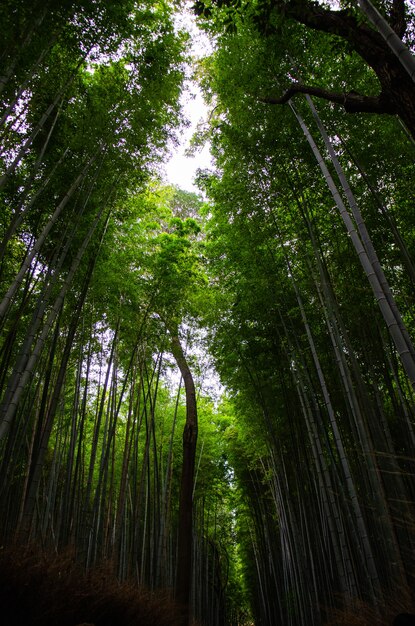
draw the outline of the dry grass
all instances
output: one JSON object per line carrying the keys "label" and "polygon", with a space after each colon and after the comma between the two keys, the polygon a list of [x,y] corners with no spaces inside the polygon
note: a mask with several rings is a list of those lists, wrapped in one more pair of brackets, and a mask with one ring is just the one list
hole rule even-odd
{"label": "dry grass", "polygon": [[[47,554],[32,546],[28,548],[14,546],[4,549],[0,548],[0,612],[2,626],[181,626],[180,614],[168,591],[158,591],[154,593],[127,583],[119,584],[112,573],[111,568],[100,568],[85,574],[70,553],[55,555]],[[400,613],[415,613],[415,598],[409,589],[402,589],[378,611],[368,603],[355,600],[346,604],[344,598],[338,597],[338,609],[327,609],[323,612],[328,616],[323,626],[392,626],[395,616]],[[397,622],[396,626],[415,626],[415,622],[410,619]]]}
{"label": "dry grass", "polygon": [[70,555],[47,555],[35,548],[8,547],[0,550],[0,592],[1,622],[3,626],[75,626],[81,624],[90,624],[97,626],[180,626],[180,619],[177,608],[167,592],[158,591],[154,593],[147,590],[139,589],[131,584],[119,584],[109,572],[101,569],[85,574]]}
{"label": "dry grass", "polygon": [[[339,602],[338,606],[344,608],[332,609],[328,611],[330,618],[325,622],[324,626],[392,626],[397,615],[404,613],[415,613],[415,600],[409,589],[402,589],[399,593],[387,600],[383,606],[377,609],[370,604],[360,600],[355,600],[347,606],[342,598],[339,598]],[[409,618],[409,622],[397,620],[396,626],[415,626],[415,618]]]}

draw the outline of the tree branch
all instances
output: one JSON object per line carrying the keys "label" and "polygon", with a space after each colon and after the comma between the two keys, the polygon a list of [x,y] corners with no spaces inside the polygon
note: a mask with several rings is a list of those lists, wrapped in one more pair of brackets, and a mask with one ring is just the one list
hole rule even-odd
{"label": "tree branch", "polygon": [[375,113],[395,114],[396,110],[394,106],[387,97],[382,94],[378,96],[366,96],[352,91],[348,93],[341,93],[329,91],[318,87],[308,86],[298,83],[293,83],[281,97],[269,97],[259,98],[260,101],[269,104],[285,104],[295,95],[299,93],[311,95],[342,105],[347,112],[352,113],[362,112]]}
{"label": "tree branch", "polygon": [[377,74],[386,57],[393,56],[379,33],[367,23],[359,21],[349,9],[335,10],[326,8],[310,0],[273,0],[274,6],[285,16],[315,30],[338,36],[348,42],[351,46]]}

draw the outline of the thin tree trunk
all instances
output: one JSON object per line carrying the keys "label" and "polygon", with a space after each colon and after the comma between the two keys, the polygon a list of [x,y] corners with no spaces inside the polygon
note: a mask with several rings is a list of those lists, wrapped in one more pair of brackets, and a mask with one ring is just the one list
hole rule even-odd
{"label": "thin tree trunk", "polygon": [[22,517],[22,531],[25,532],[29,527],[38,491],[43,466],[55,417],[60,399],[70,355],[82,308],[85,301],[96,258],[97,257],[93,257],[89,265],[83,287],[75,310],[72,316],[70,325],[67,336],[59,370],[52,396],[50,401],[37,452],[35,463],[30,475],[30,485]]}
{"label": "thin tree trunk", "polygon": [[41,25],[48,12],[48,6],[46,5],[37,17],[37,18],[30,23],[29,28],[23,41],[20,45],[15,45],[16,54],[2,76],[0,76],[0,95],[10,79],[13,75],[19,59],[19,55],[30,43],[35,32]]}
{"label": "thin tree trunk", "polygon": [[82,59],[62,89],[60,89],[55,98],[43,114],[38,122],[34,127],[31,133],[23,143],[14,159],[0,178],[0,189],[4,186],[8,178],[16,169],[20,162],[27,153],[32,145],[35,139],[44,126],[49,117],[57,106],[62,105],[65,93],[76,77],[76,72],[84,61]]}
{"label": "thin tree trunk", "polygon": [[[16,207],[11,221],[6,231],[0,244],[0,262],[3,260],[8,243],[38,198],[48,185],[55,172],[62,163],[70,149],[67,148],[59,159],[54,165],[48,176],[43,176],[39,187],[24,207],[24,203],[30,192],[30,184],[32,183],[36,176],[41,157],[40,156],[38,166],[34,166],[33,171],[22,193],[19,203]],[[47,139],[44,145],[45,150],[47,143]]]}
{"label": "thin tree trunk", "polygon": [[369,0],[358,0],[359,6],[369,20],[375,27],[386,42],[392,51],[397,57],[414,82],[415,82],[415,58],[396,33]]}
{"label": "thin tree trunk", "polygon": [[415,389],[415,363],[410,350],[398,324],[371,262],[349,214],[341,198],[336,186],[318,149],[308,129],[303,120],[292,104],[291,107],[298,120],[301,127],[310,145],[338,208],[343,221],[360,260],[361,264],[371,286],[372,290],[401,359],[403,366],[414,389]]}
{"label": "thin tree trunk", "polygon": [[162,562],[166,563],[167,555],[168,522],[170,507],[171,485],[171,481],[173,473],[173,446],[176,423],[182,382],[181,377],[177,393],[169,444],[168,457],[166,467],[161,502],[162,511],[161,516],[159,551],[157,560],[158,566],[158,574],[156,577],[156,586],[162,585],[167,586],[168,577],[166,571],[163,571]]}
{"label": "thin tree trunk", "polygon": [[4,437],[8,430],[16,412],[19,401],[23,391],[31,376],[38,359],[43,349],[45,343],[50,331],[61,308],[62,304],[67,292],[71,286],[75,274],[80,264],[84,254],[99,222],[104,209],[102,208],[95,219],[79,249],[74,259],[70,269],[64,281],[59,294],[47,318],[44,323],[42,331],[22,373],[16,385],[14,393],[7,406],[0,427],[0,438]]}
{"label": "thin tree trunk", "polygon": [[365,182],[379,209],[384,216],[392,232],[395,243],[400,251],[402,259],[402,262],[414,286],[415,286],[415,266],[414,261],[410,255],[409,251],[406,244],[399,231],[397,224],[395,220],[380,197],[380,193],[375,184],[372,183],[369,177],[355,156],[351,151],[343,137],[336,133],[349,157],[356,167]]}
{"label": "thin tree trunk", "polygon": [[[0,128],[4,125],[10,115],[19,102],[19,100],[32,79],[35,71],[40,65],[48,52],[50,48],[55,42],[57,38],[55,34],[46,46],[42,50],[34,64],[32,66],[31,71],[31,75],[22,83],[0,119]],[[1,92],[1,88],[3,85],[0,76],[0,94]]]}
{"label": "thin tree trunk", "polygon": [[343,170],[335,152],[334,148],[314,105],[310,96],[306,96],[307,101],[314,117],[329,153],[331,159],[350,207],[362,242],[368,256],[368,258],[375,272],[388,303],[392,311],[398,326],[406,343],[407,349],[410,353],[415,364],[415,350],[407,330],[404,324],[386,277],[365,224],[364,220]]}
{"label": "thin tree trunk", "polygon": [[52,216],[44,228],[37,240],[32,249],[27,255],[19,271],[12,284],[4,296],[0,306],[0,320],[5,316],[16,292],[21,283],[26,272],[34,258],[41,248],[54,224],[57,222],[59,216],[66,205],[73,196],[75,192],[85,177],[89,169],[104,147],[102,145],[99,150],[90,158],[78,176],[73,183],[64,197],[56,208]]}

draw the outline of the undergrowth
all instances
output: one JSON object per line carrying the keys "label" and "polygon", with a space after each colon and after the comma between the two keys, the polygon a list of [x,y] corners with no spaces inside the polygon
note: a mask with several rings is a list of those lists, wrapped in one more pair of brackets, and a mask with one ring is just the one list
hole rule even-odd
{"label": "undergrowth", "polygon": [[23,548],[14,546],[0,549],[0,601],[2,626],[75,626],[79,624],[91,624],[98,626],[180,626],[179,612],[168,591],[152,592],[128,583],[119,583],[108,568],[102,567],[85,573],[70,554],[53,555],[42,551],[35,547]]}

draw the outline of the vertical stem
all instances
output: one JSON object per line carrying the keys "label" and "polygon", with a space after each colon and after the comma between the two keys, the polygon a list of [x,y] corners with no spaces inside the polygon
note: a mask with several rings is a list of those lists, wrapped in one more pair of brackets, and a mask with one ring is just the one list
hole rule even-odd
{"label": "vertical stem", "polygon": [[171,349],[182,376],[185,388],[186,398],[186,421],[183,434],[183,459],[180,490],[178,544],[178,557],[175,596],[177,601],[182,608],[182,626],[188,626],[190,615],[190,609],[189,605],[190,597],[192,574],[193,492],[197,436],[198,428],[196,393],[192,374],[184,354],[178,334],[177,326],[171,332]]}

